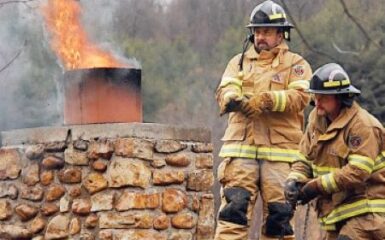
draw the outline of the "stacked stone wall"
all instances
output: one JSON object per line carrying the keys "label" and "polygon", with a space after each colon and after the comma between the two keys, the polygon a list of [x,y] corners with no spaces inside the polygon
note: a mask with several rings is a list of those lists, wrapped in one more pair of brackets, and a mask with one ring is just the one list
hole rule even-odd
{"label": "stacked stone wall", "polygon": [[106,239],[206,240],[213,238],[214,226],[214,199],[211,190],[214,180],[213,171],[213,150],[208,131],[203,129],[194,129],[178,128],[155,124],[108,124],[104,125],[67,127],[58,129],[49,128],[39,129],[19,130],[2,134],[3,145],[0,149],[0,239]]}

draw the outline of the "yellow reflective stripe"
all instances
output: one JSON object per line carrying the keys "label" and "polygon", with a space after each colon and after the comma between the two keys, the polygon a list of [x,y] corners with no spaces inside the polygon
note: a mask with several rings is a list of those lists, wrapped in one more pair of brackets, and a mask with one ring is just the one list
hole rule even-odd
{"label": "yellow reflective stripe", "polygon": [[344,86],[350,85],[350,80],[348,79],[344,80],[341,81],[343,87]]}
{"label": "yellow reflective stripe", "polygon": [[366,213],[374,213],[376,212],[385,213],[385,199],[377,199],[371,200],[367,199],[363,199],[353,203],[348,204],[344,204],[334,209],[331,213],[324,217],[320,219],[325,225],[332,224],[344,220],[348,218]]}
{"label": "yellow reflective stripe", "polygon": [[274,105],[272,111],[284,112],[286,105],[286,95],[285,91],[272,91],[274,96]]}
{"label": "yellow reflective stripe", "polygon": [[236,78],[229,77],[226,77],[222,78],[222,80],[220,84],[220,87],[222,87],[226,86],[230,84],[237,86],[240,88],[242,87],[242,81]]}
{"label": "yellow reflective stripe", "polygon": [[334,231],[336,230],[336,226],[335,224],[331,224],[327,225],[325,224],[321,221],[319,221],[321,226],[321,229],[328,231]]}
{"label": "yellow reflective stripe", "polygon": [[226,144],[223,145],[219,154],[220,157],[238,157],[251,158],[255,158],[273,161],[292,162],[295,160],[302,158],[298,150],[288,149],[273,148],[265,147],[257,148],[256,146],[237,144]]}
{"label": "yellow reflective stripe", "polygon": [[334,172],[339,168],[324,166],[318,166],[314,164],[312,164],[313,174],[314,177],[320,176]]}
{"label": "yellow reflective stripe", "polygon": [[296,162],[301,162],[305,164],[310,168],[312,168],[312,162],[306,159],[306,158],[302,153],[298,152],[297,159],[293,161]]}
{"label": "yellow reflective stripe", "polygon": [[[300,159],[305,160],[307,161],[306,157],[304,157],[306,156],[301,153],[302,152],[298,152],[298,155]],[[310,162],[310,161],[309,160],[309,162]]]}
{"label": "yellow reflective stripe", "polygon": [[348,160],[349,164],[353,165],[368,172],[370,174],[373,170],[374,165],[374,161],[370,158],[365,156],[354,154],[348,156]]}
{"label": "yellow reflective stripe", "polygon": [[301,162],[305,164],[309,169],[309,172],[310,170],[312,175],[313,171],[312,173],[312,167],[310,166],[312,166],[310,162],[311,161],[306,160],[298,159],[294,161],[293,160],[293,164],[295,162]]}
{"label": "yellow reflective stripe", "polygon": [[259,159],[263,159],[273,161],[293,162],[294,161],[299,158],[299,152],[298,150],[288,149],[270,148],[266,147],[262,147],[257,149],[257,158]]}
{"label": "yellow reflective stripe", "polygon": [[339,189],[336,183],[334,178],[334,174],[332,173],[328,173],[330,174],[322,175],[321,177],[321,181],[323,189],[327,192],[330,193],[339,191]]}
{"label": "yellow reflective stripe", "polygon": [[288,179],[303,180],[307,180],[308,178],[309,177],[304,174],[299,172],[293,171],[291,171],[288,176]]}
{"label": "yellow reflective stripe", "polygon": [[331,87],[344,86],[350,85],[350,81],[349,79],[345,79],[345,80],[327,81],[323,83],[323,86],[327,88],[327,87]]}
{"label": "yellow reflective stripe", "polygon": [[288,89],[294,89],[298,90],[301,89],[305,90],[309,89],[309,81],[305,80],[297,80],[299,81],[295,81],[291,82],[288,86]]}
{"label": "yellow reflective stripe", "polygon": [[284,91],[282,91],[282,96],[283,94],[282,101],[283,99],[282,106],[279,110],[281,112],[283,112],[285,110],[286,106],[287,99],[286,98],[286,92]]}
{"label": "yellow reflective stripe", "polygon": [[376,158],[375,163],[373,168],[373,172],[380,170],[383,168],[385,168],[385,151],[383,152],[381,153],[383,154],[381,154]]}
{"label": "yellow reflective stripe", "polygon": [[230,92],[236,93],[237,95],[241,95],[242,91],[242,90],[239,86],[233,85],[227,85],[225,89],[224,90],[225,93]]}
{"label": "yellow reflective stripe", "polygon": [[277,91],[274,91],[272,92],[274,96],[274,105],[272,111],[277,111],[277,107],[280,103],[280,100],[279,95]]}
{"label": "yellow reflective stripe", "polygon": [[241,96],[240,92],[234,91],[236,90],[230,90],[232,91],[228,91],[223,94],[223,99],[229,98],[233,98],[234,96],[237,97],[241,97]]}
{"label": "yellow reflective stripe", "polygon": [[286,15],[282,13],[279,13],[275,14],[269,15],[269,19],[272,20],[276,19],[285,18],[286,20]]}
{"label": "yellow reflective stripe", "polygon": [[228,145],[223,145],[219,154],[220,157],[235,157],[250,158],[255,159],[256,157],[257,148],[255,146],[236,144],[226,144]]}
{"label": "yellow reflective stripe", "polygon": [[298,160],[300,160],[304,162],[308,165],[311,166],[311,162],[306,159],[306,158],[302,153],[298,151]]}

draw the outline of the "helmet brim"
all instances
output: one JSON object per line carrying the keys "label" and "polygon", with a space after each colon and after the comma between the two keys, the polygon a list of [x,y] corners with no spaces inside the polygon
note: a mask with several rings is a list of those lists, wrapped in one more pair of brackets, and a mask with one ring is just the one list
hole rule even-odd
{"label": "helmet brim", "polygon": [[341,94],[345,94],[352,93],[358,96],[359,95],[361,94],[361,91],[354,87],[355,86],[350,85],[349,87],[340,89],[321,90],[311,89],[307,89],[305,92],[316,94],[333,95]]}
{"label": "helmet brim", "polygon": [[246,24],[246,28],[250,28],[263,27],[271,27],[282,28],[286,28],[290,29],[295,27],[291,24],[287,23],[288,24],[276,23],[263,23],[259,24],[253,23],[251,23],[247,25]]}

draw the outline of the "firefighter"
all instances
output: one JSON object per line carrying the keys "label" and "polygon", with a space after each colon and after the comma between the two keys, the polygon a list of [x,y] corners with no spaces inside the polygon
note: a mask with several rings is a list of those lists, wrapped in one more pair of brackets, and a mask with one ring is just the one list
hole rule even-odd
{"label": "firefighter", "polygon": [[294,239],[293,227],[289,222],[292,216],[292,209],[290,205],[286,204],[283,189],[285,181],[290,171],[290,165],[298,153],[298,145],[303,133],[303,111],[310,99],[309,94],[303,91],[309,87],[309,82],[302,79],[310,79],[312,72],[309,64],[303,57],[289,51],[286,41],[290,39],[290,30],[293,26],[288,22],[283,7],[269,0],[257,5],[252,11],[249,23],[246,27],[250,30],[250,35],[245,42],[252,42],[253,46],[249,48],[245,47],[243,53],[237,55],[231,59],[226,68],[216,92],[216,98],[220,106],[221,114],[229,113],[227,128],[222,139],[224,143],[218,155],[224,159],[218,167],[218,179],[222,186],[221,191],[221,205],[217,217],[216,240],[229,239],[233,240],[242,239],[250,239],[248,233],[255,203],[259,194],[263,203],[261,239]]}
{"label": "firefighter", "polygon": [[322,228],[326,229],[328,239],[351,240],[371,239],[375,240],[385,239],[385,169],[384,130],[382,124],[354,101],[355,96],[359,95],[360,91],[351,84],[348,75],[340,65],[333,63],[329,63],[317,69],[311,79],[309,92],[314,94],[315,108],[310,114],[308,126],[300,144],[300,151],[302,155],[293,165],[285,186],[285,194],[288,200],[294,203],[298,201],[303,205],[316,198],[314,204]]}

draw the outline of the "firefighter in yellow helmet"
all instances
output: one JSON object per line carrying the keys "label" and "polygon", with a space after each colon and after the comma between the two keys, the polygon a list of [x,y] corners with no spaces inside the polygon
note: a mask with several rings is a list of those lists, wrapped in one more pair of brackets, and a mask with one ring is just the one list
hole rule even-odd
{"label": "firefighter in yellow helmet", "polygon": [[[285,40],[289,40],[291,25],[287,20],[285,12],[281,6],[269,0],[262,3],[255,7],[250,16],[250,21],[247,27],[252,35],[245,40],[244,51],[231,59],[226,68],[216,92],[216,98],[220,106],[221,114],[229,113],[227,128],[222,139],[224,143],[218,155],[224,159],[218,167],[218,180],[222,184],[221,193],[221,204],[218,215],[215,240],[223,240],[249,239],[248,234],[254,206],[259,193],[263,203],[263,219],[261,239],[294,239],[293,227],[289,222],[292,216],[292,207],[285,202],[283,187],[290,170],[291,161],[297,158],[298,153],[298,145],[303,133],[303,110],[308,104],[311,96],[303,90],[308,88],[309,82],[302,79],[310,79],[312,72],[310,66],[300,55],[290,52]],[[247,42],[252,42],[254,46],[247,48]]]}
{"label": "firefighter in yellow helmet", "polygon": [[351,240],[376,240],[385,239],[385,151],[384,144],[385,132],[381,123],[354,101],[354,97],[361,93],[351,83],[347,74],[341,66],[334,63],[329,63],[316,70],[311,80],[309,92],[314,94],[315,108],[311,113],[306,131],[300,145],[300,152],[304,155],[294,163],[285,186],[285,194],[289,202],[305,204],[315,198],[315,206],[321,225],[327,232],[328,239]]}

